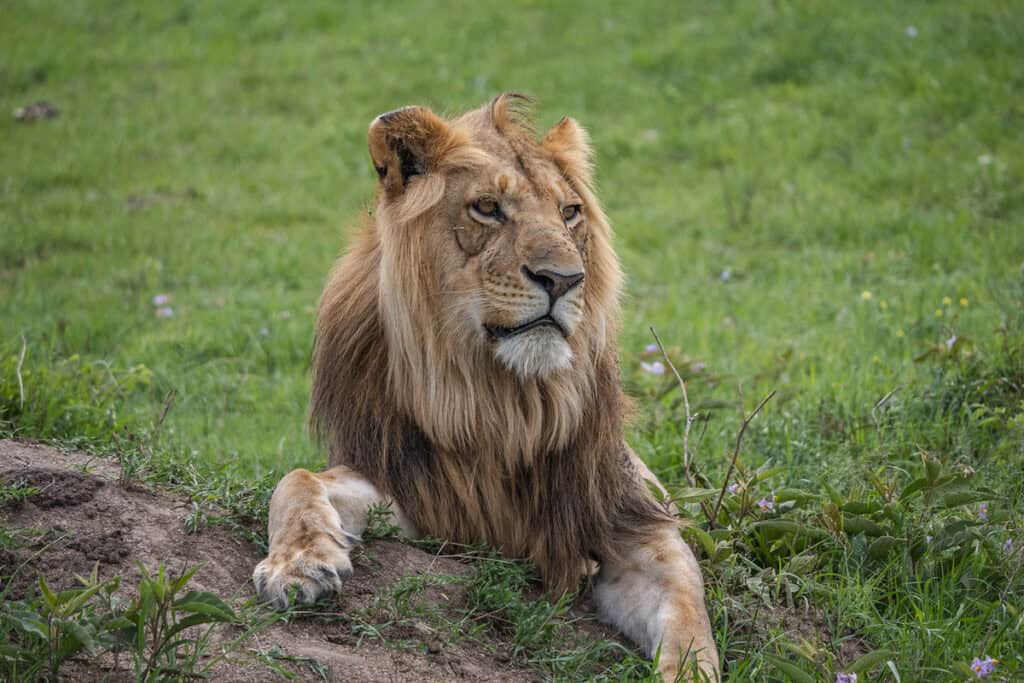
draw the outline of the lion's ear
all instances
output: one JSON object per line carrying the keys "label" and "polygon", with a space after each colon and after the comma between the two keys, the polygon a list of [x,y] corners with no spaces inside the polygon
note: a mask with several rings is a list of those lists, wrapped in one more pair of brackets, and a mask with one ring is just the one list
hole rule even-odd
{"label": "lion's ear", "polygon": [[585,129],[574,119],[570,117],[565,117],[547,132],[542,141],[541,146],[548,151],[564,173],[588,183],[591,181],[592,162],[592,152],[588,135]]}
{"label": "lion's ear", "polygon": [[368,133],[369,150],[372,161],[382,184],[389,193],[396,194],[403,191],[412,176],[428,174],[451,148],[455,142],[451,129],[445,121],[426,108],[417,106],[410,106],[382,114],[371,122]]}

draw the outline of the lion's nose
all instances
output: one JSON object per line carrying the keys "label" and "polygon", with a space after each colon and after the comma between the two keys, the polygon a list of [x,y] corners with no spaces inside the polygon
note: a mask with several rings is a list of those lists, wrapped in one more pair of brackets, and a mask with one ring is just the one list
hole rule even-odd
{"label": "lion's nose", "polygon": [[584,278],[584,273],[580,271],[564,274],[549,269],[531,270],[523,265],[522,270],[525,276],[542,287],[549,294],[552,303],[579,284]]}

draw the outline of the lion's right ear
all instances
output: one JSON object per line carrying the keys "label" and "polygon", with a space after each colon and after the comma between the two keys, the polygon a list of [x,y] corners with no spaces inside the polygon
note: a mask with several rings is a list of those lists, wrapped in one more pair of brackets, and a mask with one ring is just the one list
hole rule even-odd
{"label": "lion's right ear", "polygon": [[569,176],[578,178],[586,183],[590,184],[592,173],[592,159],[593,155],[587,132],[576,120],[570,117],[565,117],[550,130],[546,133],[540,145],[550,153],[558,166]]}
{"label": "lion's right ear", "polygon": [[389,194],[396,195],[403,191],[413,176],[427,174],[436,168],[437,164],[456,145],[456,137],[446,122],[425,107],[410,106],[383,114],[374,119],[369,126],[368,137],[370,155],[383,187]]}

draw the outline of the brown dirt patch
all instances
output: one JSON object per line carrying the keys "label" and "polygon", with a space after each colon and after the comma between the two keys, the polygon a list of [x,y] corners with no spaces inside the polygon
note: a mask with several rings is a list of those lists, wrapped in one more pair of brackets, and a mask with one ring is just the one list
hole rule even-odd
{"label": "brown dirt patch", "polygon": [[[0,510],[0,526],[21,532],[22,546],[0,550],[0,581],[9,582],[9,600],[36,592],[36,576],[41,573],[52,587],[63,589],[76,585],[75,574],[87,575],[97,565],[101,579],[121,575],[123,590],[129,592],[139,579],[138,561],[152,572],[160,562],[175,573],[196,564],[202,565],[189,587],[215,593],[235,605],[252,596],[251,571],[262,556],[258,547],[225,528],[213,526],[188,535],[184,523],[191,510],[187,501],[170,493],[118,484],[118,468],[108,459],[31,444],[0,440],[0,481],[17,482],[40,490],[19,504]],[[318,613],[271,626],[246,644],[246,652],[274,653],[308,659],[306,663],[277,658],[278,665],[305,680],[354,681],[529,681],[541,679],[543,674],[508,661],[507,646],[492,634],[476,632],[464,637],[449,626],[457,623],[465,602],[466,584],[457,578],[471,574],[473,567],[450,557],[436,556],[399,542],[384,540],[369,544],[353,557],[356,571],[341,597]],[[411,577],[426,586],[413,597],[443,616],[444,629],[429,620],[405,619],[385,632],[388,646],[353,626],[375,613],[387,614],[378,601],[393,586]],[[241,662],[218,666],[213,672],[213,680],[280,680],[277,674],[244,656]],[[128,671],[110,671],[108,663],[91,662],[83,658],[72,661],[61,670],[63,680],[119,679]],[[610,631],[592,623],[583,628],[602,637],[614,637]],[[593,614],[584,601],[577,614]]]}

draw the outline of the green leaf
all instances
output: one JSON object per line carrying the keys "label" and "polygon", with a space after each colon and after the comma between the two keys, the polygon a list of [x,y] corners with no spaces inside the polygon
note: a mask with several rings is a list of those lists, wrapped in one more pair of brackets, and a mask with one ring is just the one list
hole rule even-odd
{"label": "green leaf", "polygon": [[904,502],[920,491],[928,485],[928,481],[923,478],[918,478],[913,481],[904,488],[901,493],[899,498],[901,502]]}
{"label": "green leaf", "polygon": [[868,536],[880,536],[885,535],[886,530],[875,522],[865,517],[847,514],[843,514],[843,529],[848,535],[853,536],[862,533]]}
{"label": "green leaf", "polygon": [[863,655],[848,666],[847,670],[852,673],[865,673],[884,663],[888,659],[895,655],[894,651],[885,649],[878,649]]}
{"label": "green leaf", "polygon": [[712,498],[716,496],[720,493],[720,489],[684,487],[672,491],[672,500],[677,503],[689,503],[698,502]]}
{"label": "green leaf", "polygon": [[11,609],[0,613],[0,617],[7,621],[23,632],[32,634],[45,641],[49,640],[49,636],[45,620],[39,615],[33,612],[26,610],[17,610]]}
{"label": "green leaf", "polygon": [[856,514],[872,514],[882,509],[882,505],[875,502],[865,502],[853,501],[841,505],[841,509],[845,512]]}
{"label": "green leaf", "polygon": [[69,599],[64,607],[63,612],[68,615],[76,613],[82,607],[103,587],[98,584],[72,592],[76,594]]}
{"label": "green leaf", "polygon": [[219,621],[234,621],[236,617],[233,609],[214,594],[206,592],[192,591],[173,604],[176,611],[210,615],[214,617]]}
{"label": "green leaf", "polygon": [[769,663],[778,671],[795,683],[817,683],[817,677],[805,671],[794,664],[781,658],[765,654],[763,657]]}
{"label": "green leaf", "polygon": [[829,497],[833,503],[837,506],[842,506],[843,502],[843,498],[839,493],[832,485],[827,482],[823,482],[824,487]]}
{"label": "green leaf", "polygon": [[958,491],[960,492],[951,493],[942,497],[937,504],[937,507],[941,509],[947,509],[967,504],[981,502],[988,500],[992,495],[979,491]]}
{"label": "green leaf", "polygon": [[790,501],[801,502],[818,499],[819,495],[810,493],[800,489],[790,488],[784,488],[775,490],[776,501],[780,503]]}
{"label": "green leaf", "polygon": [[875,472],[865,467],[864,470],[865,474],[875,489],[879,496],[885,498],[888,494],[888,489],[884,482],[881,480]]}
{"label": "green leaf", "polygon": [[699,545],[707,557],[711,557],[715,554],[716,545],[715,541],[710,534],[696,526],[689,526],[681,529],[681,533],[686,540],[692,544],[695,540]]}
{"label": "green leaf", "polygon": [[645,479],[645,483],[648,489],[657,502],[663,503],[666,497],[665,492],[657,482]]}
{"label": "green leaf", "polygon": [[225,620],[219,619],[211,615],[205,614],[193,614],[182,619],[168,630],[165,636],[168,639],[186,629],[209,623],[224,623]]}
{"label": "green leaf", "polygon": [[[63,621],[61,627],[74,637],[76,642],[69,644],[67,654],[71,654],[76,652],[84,646],[88,651],[93,652],[96,648],[92,632],[81,623],[74,621]],[[62,642],[62,650],[64,649]]]}
{"label": "green leaf", "polygon": [[52,591],[47,584],[43,576],[41,574],[38,578],[38,582],[40,587],[41,592],[51,612],[55,610],[59,603],[58,598]]}
{"label": "green leaf", "polygon": [[877,538],[868,546],[867,553],[870,558],[876,560],[880,560],[886,557],[896,548],[903,545],[905,540],[886,535]]}
{"label": "green leaf", "polygon": [[804,535],[815,539],[828,538],[828,533],[822,529],[813,527],[790,520],[763,520],[751,524],[752,528],[774,534],[785,535],[783,534]]}
{"label": "green leaf", "polygon": [[199,565],[185,569],[182,574],[171,582],[171,593],[175,594],[185,586],[192,578],[199,569]]}
{"label": "green leaf", "polygon": [[775,468],[770,468],[760,472],[757,472],[751,481],[750,486],[766,480],[774,476],[788,472],[786,468],[777,467]]}

